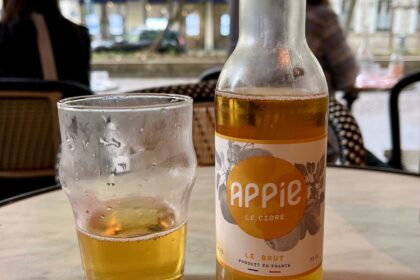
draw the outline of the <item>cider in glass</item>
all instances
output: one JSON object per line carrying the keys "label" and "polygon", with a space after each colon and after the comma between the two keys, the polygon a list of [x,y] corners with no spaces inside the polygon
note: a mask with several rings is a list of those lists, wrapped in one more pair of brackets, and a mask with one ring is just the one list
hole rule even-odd
{"label": "cider in glass", "polygon": [[77,231],[84,269],[87,279],[122,279],[126,280],[145,279],[180,279],[183,272],[186,228],[185,222],[175,227],[175,217],[173,209],[166,205],[162,204],[158,207],[149,205],[140,198],[123,201],[114,206],[112,202],[106,203],[108,208],[95,211],[87,222],[87,231],[79,229]]}

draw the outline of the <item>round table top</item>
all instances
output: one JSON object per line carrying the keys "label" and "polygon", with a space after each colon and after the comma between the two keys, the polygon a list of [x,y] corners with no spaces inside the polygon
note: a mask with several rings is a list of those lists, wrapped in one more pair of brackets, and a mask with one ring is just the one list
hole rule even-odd
{"label": "round table top", "polygon": [[[324,249],[324,280],[343,280],[352,279],[411,280],[420,279],[420,231],[419,218],[420,196],[420,177],[381,172],[342,168],[327,168],[327,177],[326,215]],[[83,274],[71,209],[63,191],[54,191],[0,207],[0,278],[9,280],[28,279],[83,279]],[[214,167],[199,167],[197,173],[197,179],[192,195],[189,213],[185,275],[185,280],[214,279],[215,267],[214,191]]]}

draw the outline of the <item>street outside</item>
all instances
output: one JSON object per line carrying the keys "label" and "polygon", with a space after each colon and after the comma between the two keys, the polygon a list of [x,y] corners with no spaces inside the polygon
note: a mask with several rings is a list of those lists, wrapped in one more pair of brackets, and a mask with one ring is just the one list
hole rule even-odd
{"label": "street outside", "polygon": [[[389,96],[388,92],[367,92],[361,94],[353,105],[353,113],[361,129],[365,144],[365,147],[375,154],[380,160],[385,160],[384,152],[390,149],[391,145],[389,110],[388,100]],[[419,159],[420,139],[420,84],[417,84],[416,86],[405,91],[400,95],[400,102],[399,106],[400,114],[401,139],[403,154],[408,164],[407,169],[415,172],[419,172],[420,158]]]}

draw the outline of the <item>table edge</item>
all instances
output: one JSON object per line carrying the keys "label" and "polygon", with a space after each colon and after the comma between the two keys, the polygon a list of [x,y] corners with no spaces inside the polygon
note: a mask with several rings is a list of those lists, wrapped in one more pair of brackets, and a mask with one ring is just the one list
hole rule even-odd
{"label": "table edge", "polygon": [[408,171],[400,170],[401,169],[385,168],[378,167],[364,166],[351,166],[332,164],[327,164],[328,168],[333,168],[350,169],[364,171],[370,171],[395,174],[398,175],[410,176],[420,178],[420,173],[416,173]]}
{"label": "table edge", "polygon": [[26,199],[31,198],[31,197],[46,193],[61,189],[61,185],[60,184],[56,184],[56,185],[46,187],[32,191],[20,194],[20,195],[13,196],[3,200],[0,200],[0,207],[20,201]]}

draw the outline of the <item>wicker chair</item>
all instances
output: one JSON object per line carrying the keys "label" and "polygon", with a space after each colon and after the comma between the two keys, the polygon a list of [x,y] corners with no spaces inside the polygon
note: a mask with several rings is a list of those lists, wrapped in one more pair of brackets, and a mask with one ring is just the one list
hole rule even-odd
{"label": "wicker chair", "polygon": [[[170,93],[186,95],[192,96],[194,100],[193,117],[193,140],[199,165],[214,165],[214,132],[215,128],[214,99],[214,93],[216,85],[215,79],[194,84],[188,84],[150,88],[131,92],[156,93]],[[363,144],[363,139],[358,126],[355,120],[348,109],[335,100],[330,100],[329,124],[332,128],[338,140],[340,152],[339,159],[342,164],[362,166],[365,164],[365,150]]]}
{"label": "wicker chair", "polygon": [[210,81],[210,82],[191,84],[186,84],[160,87],[143,89],[143,90],[132,91],[131,93],[171,93],[191,96],[194,100],[193,113],[193,141],[196,152],[198,164],[203,166],[208,165],[214,165],[214,138],[215,124],[214,101],[214,92],[216,85],[216,81]]}
{"label": "wicker chair", "polygon": [[343,165],[354,166],[364,166],[366,158],[366,151],[364,147],[363,138],[359,126],[349,110],[343,105],[334,99],[330,99],[329,106],[329,125],[332,129],[338,141],[340,153],[339,154],[339,160]]}
{"label": "wicker chair", "polygon": [[0,199],[55,184],[55,176],[56,172],[55,165],[60,142],[58,120],[56,104],[63,94],[70,95],[78,94],[82,95],[92,93],[87,89],[68,82],[56,82],[22,79],[0,79]]}
{"label": "wicker chair", "polygon": [[56,104],[61,97],[61,93],[57,92],[45,93],[23,92],[11,92],[0,92],[0,177],[26,178],[31,177],[53,176],[55,173],[55,160],[59,145],[59,134]]}

